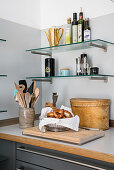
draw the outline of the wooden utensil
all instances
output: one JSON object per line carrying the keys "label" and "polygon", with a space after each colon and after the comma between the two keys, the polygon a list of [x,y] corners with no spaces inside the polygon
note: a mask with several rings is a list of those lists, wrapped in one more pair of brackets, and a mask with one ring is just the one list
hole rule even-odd
{"label": "wooden utensil", "polygon": [[57,93],[53,93],[52,100],[53,98],[53,106],[56,107],[56,104],[58,97]]}
{"label": "wooden utensil", "polygon": [[14,82],[15,87],[17,91],[17,96],[19,103],[21,107],[25,107],[23,101],[21,94],[20,94],[18,85]]}
{"label": "wooden utensil", "polygon": [[39,95],[39,88],[35,88],[35,94],[34,92],[35,96],[35,99],[33,103],[32,102],[32,106],[33,108],[38,99]]}
{"label": "wooden utensil", "polygon": [[24,103],[24,107],[26,107],[26,104],[23,91],[24,91],[25,87],[24,85],[17,85],[19,91],[22,97],[23,103]]}
{"label": "wooden utensil", "polygon": [[28,91],[26,94],[25,92],[25,99],[27,107],[28,109],[29,107],[29,106],[31,99],[31,95]]}
{"label": "wooden utensil", "polygon": [[39,88],[35,88],[35,97],[37,98],[39,95]]}

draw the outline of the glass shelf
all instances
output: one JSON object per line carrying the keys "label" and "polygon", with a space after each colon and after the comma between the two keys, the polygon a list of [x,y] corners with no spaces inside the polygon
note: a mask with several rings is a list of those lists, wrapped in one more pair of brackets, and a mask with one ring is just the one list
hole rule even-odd
{"label": "glass shelf", "polygon": [[53,52],[54,53],[65,52],[75,50],[87,49],[93,47],[95,47],[103,49],[105,51],[107,51],[107,47],[111,45],[114,45],[114,43],[106,41],[100,39],[97,39],[93,40],[84,42],[69,44],[60,45],[58,46],[48,47],[33,49],[26,50],[26,51],[30,51],[32,53],[36,54],[47,55],[51,56]]}
{"label": "glass shelf", "polygon": [[8,158],[4,156],[1,156],[0,154],[0,163],[4,162],[4,161],[8,160]]}
{"label": "glass shelf", "polygon": [[7,112],[7,110],[0,110],[0,113]]}
{"label": "glass shelf", "polygon": [[0,41],[7,41],[4,39],[0,39]]}
{"label": "glass shelf", "polygon": [[7,75],[0,74],[0,77],[7,77]]}
{"label": "glass shelf", "polygon": [[114,77],[114,75],[110,75],[106,74],[108,75],[98,74],[100,75],[77,75],[63,76],[58,76],[44,77],[26,77],[26,79],[32,79],[34,81],[44,81],[52,83],[52,79],[55,78],[89,78],[91,80],[103,80],[104,82],[108,82],[108,78],[110,77]]}
{"label": "glass shelf", "polygon": [[73,78],[77,77],[75,78],[82,77],[82,78],[86,77],[84,78],[88,77],[86,78],[91,77],[114,77],[114,75],[107,75],[100,74],[96,75],[77,75],[63,76],[57,76],[43,77],[26,77],[26,79],[44,79],[57,78],[72,78],[75,77]]}

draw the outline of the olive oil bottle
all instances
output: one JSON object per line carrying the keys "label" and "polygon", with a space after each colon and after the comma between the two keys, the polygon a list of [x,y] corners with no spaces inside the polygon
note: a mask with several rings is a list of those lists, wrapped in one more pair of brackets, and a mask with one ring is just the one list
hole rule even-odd
{"label": "olive oil bottle", "polygon": [[71,18],[68,18],[67,20],[66,33],[66,44],[71,44],[72,42],[72,31]]}
{"label": "olive oil bottle", "polygon": [[82,9],[81,7],[81,12],[79,14],[78,27],[78,42],[80,42],[84,41],[84,25],[83,14]]}
{"label": "olive oil bottle", "polygon": [[77,17],[77,13],[73,13],[73,17],[72,26],[72,43],[77,43],[78,39],[78,24]]}

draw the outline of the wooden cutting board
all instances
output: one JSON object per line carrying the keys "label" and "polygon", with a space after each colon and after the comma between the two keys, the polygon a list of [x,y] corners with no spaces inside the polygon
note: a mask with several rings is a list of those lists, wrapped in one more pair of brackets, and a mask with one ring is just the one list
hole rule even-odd
{"label": "wooden cutting board", "polygon": [[80,131],[76,132],[72,130],[70,130],[62,132],[55,132],[47,131],[44,133],[39,130],[38,126],[30,128],[28,128],[23,130],[22,134],[25,135],[26,135],[42,138],[55,140],[59,140],[59,141],[72,143],[81,145],[88,142],[99,138],[104,136],[106,134],[102,131],[96,131],[90,130],[80,129],[78,130]]}

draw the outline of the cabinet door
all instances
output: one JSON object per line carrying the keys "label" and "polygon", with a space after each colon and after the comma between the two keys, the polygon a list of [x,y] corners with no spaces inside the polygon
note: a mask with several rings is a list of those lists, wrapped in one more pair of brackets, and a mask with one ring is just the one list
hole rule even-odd
{"label": "cabinet door", "polygon": [[99,170],[101,169],[96,166],[92,165],[91,165],[87,163],[82,162],[75,159],[76,160],[72,160],[65,158],[62,157],[57,155],[53,155],[49,153],[38,151],[38,148],[35,149],[35,150],[30,147],[31,146],[26,147],[22,145],[22,146],[17,147],[17,160],[20,161],[27,162],[31,164],[33,164],[37,166],[44,167],[48,169],[59,170],[91,170],[95,169],[95,170],[99,169]]}
{"label": "cabinet door", "polygon": [[87,158],[77,155],[69,154],[64,152],[60,152],[58,151],[45,148],[39,147],[34,146],[25,144],[17,143],[17,147],[16,145],[17,151],[17,160],[32,164],[49,169],[58,170],[94,170],[92,169],[99,170],[114,170],[114,164],[111,164],[106,162],[95,160],[96,159]]}
{"label": "cabinet door", "polygon": [[16,164],[16,170],[48,170],[48,169],[43,167],[37,166],[27,163],[21,161],[17,161]]}
{"label": "cabinet door", "polygon": [[16,157],[15,150],[16,152],[15,142],[8,141],[6,140],[0,139],[0,155],[2,155],[6,157],[7,157],[7,161],[3,163],[2,168],[0,168],[0,170],[15,170],[15,163]]}

